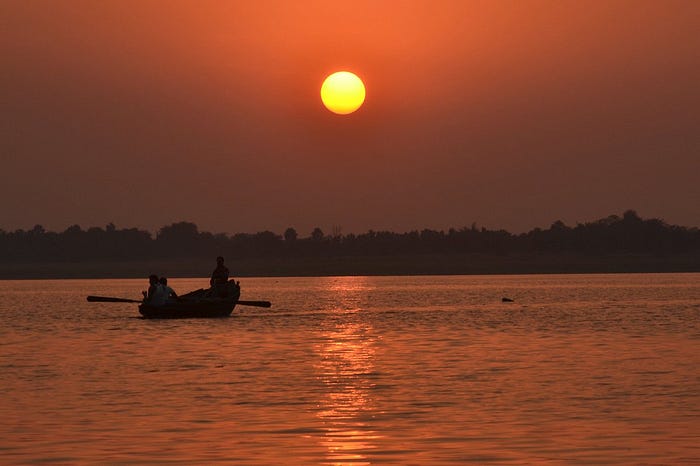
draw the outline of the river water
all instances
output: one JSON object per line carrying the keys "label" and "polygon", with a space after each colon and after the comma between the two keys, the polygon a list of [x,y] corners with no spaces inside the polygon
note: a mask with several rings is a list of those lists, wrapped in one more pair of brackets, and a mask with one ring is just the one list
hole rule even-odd
{"label": "river water", "polygon": [[[272,300],[273,308],[237,307],[231,319],[141,320],[135,304],[87,303],[86,294],[138,298],[146,280],[0,281],[0,463],[5,464],[272,464],[700,464],[700,274],[255,278],[242,279],[242,300]],[[170,279],[172,287],[181,292],[206,286],[207,279]]]}

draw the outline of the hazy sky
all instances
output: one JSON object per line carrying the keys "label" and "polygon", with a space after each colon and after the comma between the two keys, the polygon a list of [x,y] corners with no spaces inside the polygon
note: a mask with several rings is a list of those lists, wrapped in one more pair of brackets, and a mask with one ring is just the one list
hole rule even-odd
{"label": "hazy sky", "polygon": [[[317,225],[328,233],[335,224],[345,233],[387,229],[395,231],[477,225],[518,232],[561,220],[572,225],[629,209],[687,226],[700,226],[700,1],[346,1],[102,1],[0,0],[0,229],[11,230],[39,225],[61,231],[70,225],[156,228],[185,219],[213,232],[253,232],[267,229],[280,233],[292,225],[304,237]],[[318,93],[325,75],[338,70],[352,70],[364,80],[368,95],[362,109],[348,116],[333,115],[322,106]]]}

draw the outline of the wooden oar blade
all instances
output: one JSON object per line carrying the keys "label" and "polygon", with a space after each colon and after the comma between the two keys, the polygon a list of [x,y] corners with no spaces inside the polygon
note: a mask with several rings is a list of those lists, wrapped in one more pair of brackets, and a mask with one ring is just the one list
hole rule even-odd
{"label": "wooden oar blade", "polygon": [[268,301],[237,301],[238,306],[239,305],[250,306],[261,307],[270,308],[272,304]]}
{"label": "wooden oar blade", "polygon": [[141,303],[142,301],[124,298],[109,297],[93,296],[87,296],[87,302],[106,302],[129,303]]}

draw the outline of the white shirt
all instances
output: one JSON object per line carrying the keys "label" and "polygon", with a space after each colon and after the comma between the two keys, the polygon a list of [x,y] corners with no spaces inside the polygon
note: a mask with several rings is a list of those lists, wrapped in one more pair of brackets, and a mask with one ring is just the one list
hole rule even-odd
{"label": "white shirt", "polygon": [[175,293],[173,289],[170,286],[166,285],[161,285],[163,289],[163,291],[165,295],[166,300],[170,299],[172,295],[176,294]]}
{"label": "white shirt", "polygon": [[160,283],[155,285],[155,289],[152,295],[148,301],[148,304],[155,306],[160,306],[165,304],[167,300],[167,295],[165,289]]}

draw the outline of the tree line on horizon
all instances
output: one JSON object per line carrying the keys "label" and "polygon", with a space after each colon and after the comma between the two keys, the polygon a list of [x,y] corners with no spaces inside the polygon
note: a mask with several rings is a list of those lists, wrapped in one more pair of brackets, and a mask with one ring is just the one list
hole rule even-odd
{"label": "tree line on horizon", "polygon": [[371,230],[362,234],[341,234],[339,227],[327,235],[318,226],[306,237],[302,237],[290,226],[282,235],[270,231],[232,234],[200,232],[196,224],[182,221],[162,227],[154,237],[150,232],[133,228],[118,229],[112,222],[104,228],[92,227],[86,230],[75,224],[62,232],[47,231],[39,224],[30,230],[0,231],[0,262],[73,262],[103,260],[112,261],[175,259],[222,255],[228,258],[271,257],[365,256],[469,253],[502,254],[524,252],[625,253],[651,253],[664,254],[700,251],[700,232],[699,228],[670,225],[659,219],[643,219],[634,210],[628,210],[622,216],[612,215],[596,221],[569,226],[558,220],[547,229],[536,228],[526,233],[514,234],[504,230],[491,230],[475,226],[438,231],[427,229],[402,233]]}

